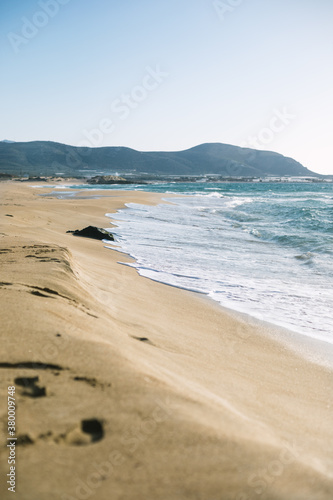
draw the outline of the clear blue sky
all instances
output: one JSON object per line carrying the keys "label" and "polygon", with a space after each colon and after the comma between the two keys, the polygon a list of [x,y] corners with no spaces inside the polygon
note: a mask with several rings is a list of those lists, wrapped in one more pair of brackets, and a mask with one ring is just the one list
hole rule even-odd
{"label": "clear blue sky", "polygon": [[294,158],[310,169],[322,173],[333,174],[333,151],[332,128],[333,106],[333,0],[176,0],[2,0],[0,8],[1,64],[1,109],[0,138],[18,141],[49,140],[75,145],[126,146],[141,150],[181,150],[206,142],[217,142],[251,146],[278,152]]}

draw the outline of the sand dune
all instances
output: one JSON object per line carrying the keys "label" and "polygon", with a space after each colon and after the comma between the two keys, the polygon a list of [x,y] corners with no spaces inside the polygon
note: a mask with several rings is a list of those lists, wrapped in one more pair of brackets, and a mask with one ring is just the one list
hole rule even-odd
{"label": "sand dune", "polygon": [[[253,500],[329,500],[333,497],[332,414],[332,374],[330,370],[301,357],[276,338],[276,329],[225,310],[203,296],[159,284],[138,276],[134,269],[118,264],[118,260],[130,262],[131,258],[106,248],[98,241],[75,237],[65,232],[90,225],[108,227],[110,222],[104,215],[124,206],[125,202],[158,203],[160,195],[136,192],[101,192],[99,199],[59,199],[38,196],[49,191],[33,189],[29,186],[10,182],[0,184],[3,224],[0,235],[1,288],[1,353],[0,357],[1,439],[1,465],[2,479],[8,472],[6,440],[7,386],[16,385],[17,423],[17,498],[27,500],[120,499],[151,500]],[[11,498],[3,478],[0,498]]]}

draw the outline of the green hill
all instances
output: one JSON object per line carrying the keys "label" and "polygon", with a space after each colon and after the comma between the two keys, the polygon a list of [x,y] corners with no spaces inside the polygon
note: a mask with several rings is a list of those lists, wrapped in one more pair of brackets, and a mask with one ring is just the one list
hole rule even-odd
{"label": "green hill", "polygon": [[217,143],[203,144],[184,151],[174,152],[140,152],[129,148],[123,147],[79,148],[58,143],[42,141],[32,142],[0,142],[0,173],[35,176],[40,175],[45,176],[59,174],[66,176],[75,175],[112,174],[116,172],[120,174],[183,175],[193,175],[216,174],[227,177],[248,176],[264,177],[269,176],[308,176],[321,177],[304,167],[295,160],[273,152],[256,150]]}

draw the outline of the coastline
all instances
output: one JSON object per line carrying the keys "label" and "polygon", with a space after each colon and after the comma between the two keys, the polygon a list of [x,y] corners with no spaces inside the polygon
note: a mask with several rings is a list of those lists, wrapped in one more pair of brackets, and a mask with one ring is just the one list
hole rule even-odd
{"label": "coastline", "polygon": [[[25,499],[48,498],[88,498],[109,499],[111,490],[114,498],[194,499],[227,498],[232,500],[263,499],[330,499],[333,491],[332,458],[329,445],[333,433],[331,412],[332,370],[307,361],[267,334],[268,326],[228,311],[196,294],[144,279],[131,267],[118,265],[119,253],[103,247],[101,242],[75,237],[65,232],[90,225],[108,226],[104,214],[123,207],[125,203],[158,203],[164,195],[125,191],[101,192],[98,199],[75,198],[62,200],[37,196],[49,190],[9,182],[0,184],[4,224],[1,255],[3,274],[1,321],[3,325],[2,340],[6,356],[1,363],[12,363],[12,367],[1,367],[1,397],[4,402],[8,385],[17,377],[39,376],[38,384],[46,387],[46,397],[29,397],[17,386],[18,433],[21,437],[18,462],[18,488],[24,488]],[[103,437],[82,432],[82,420],[97,420],[103,428]],[[34,364],[34,368],[13,368],[22,362]],[[8,469],[1,450],[1,468]],[[49,368],[36,369],[36,362]],[[122,261],[133,262],[125,254]]]}

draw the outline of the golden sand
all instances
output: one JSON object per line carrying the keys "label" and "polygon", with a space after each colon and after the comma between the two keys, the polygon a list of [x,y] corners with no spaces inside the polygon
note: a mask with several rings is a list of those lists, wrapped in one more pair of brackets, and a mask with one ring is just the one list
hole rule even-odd
{"label": "golden sand", "polygon": [[[1,318],[0,393],[2,426],[0,435],[1,499],[48,500],[96,499],[101,500],[278,500],[331,500],[333,496],[333,459],[332,372],[305,359],[274,339],[274,328],[229,312],[203,296],[157,283],[139,276],[134,269],[117,263],[132,261],[129,257],[106,248],[102,242],[74,236],[65,232],[87,226],[110,227],[110,220],[103,215],[115,211],[128,202],[153,204],[160,201],[160,195],[125,191],[100,192],[99,199],[60,199],[38,196],[51,190],[33,189],[28,183],[2,182],[0,186],[1,212]],[[9,472],[7,438],[7,386],[16,387],[17,444],[16,455],[16,497],[12,496],[4,479]]]}

